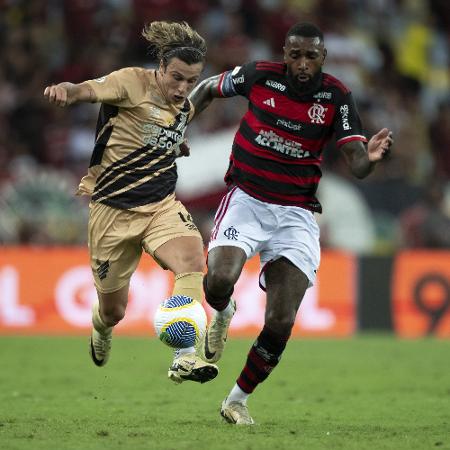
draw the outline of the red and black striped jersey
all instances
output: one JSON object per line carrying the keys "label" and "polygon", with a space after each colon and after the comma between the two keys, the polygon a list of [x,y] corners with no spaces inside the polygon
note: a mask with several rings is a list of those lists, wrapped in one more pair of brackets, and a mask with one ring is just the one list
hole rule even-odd
{"label": "red and black striped jersey", "polygon": [[298,206],[317,212],[321,212],[321,206],[315,195],[322,173],[320,168],[324,144],[334,135],[338,146],[353,140],[368,142],[362,131],[361,122],[351,92],[336,78],[323,72],[317,89],[304,94],[299,94],[289,85],[285,63],[258,61],[239,66],[222,74],[219,83],[219,93],[224,97],[239,95],[245,96],[249,101],[249,107],[241,122],[234,139],[229,168],[225,177],[226,184],[235,184],[250,195],[260,200],[277,204]]}

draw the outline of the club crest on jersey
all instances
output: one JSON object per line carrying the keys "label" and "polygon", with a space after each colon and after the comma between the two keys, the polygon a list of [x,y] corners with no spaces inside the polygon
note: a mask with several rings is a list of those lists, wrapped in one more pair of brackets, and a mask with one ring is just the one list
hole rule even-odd
{"label": "club crest on jersey", "polygon": [[153,105],[149,107],[149,112],[151,116],[151,117],[156,118],[160,118],[161,116],[161,109]]}
{"label": "club crest on jersey", "polygon": [[224,231],[224,235],[230,240],[237,240],[237,238],[239,234],[238,230],[232,226],[231,226]]}
{"label": "club crest on jersey", "polygon": [[311,123],[320,124],[324,124],[325,122],[324,118],[325,114],[325,113],[328,109],[319,104],[315,103],[308,109],[308,115],[311,120]]}

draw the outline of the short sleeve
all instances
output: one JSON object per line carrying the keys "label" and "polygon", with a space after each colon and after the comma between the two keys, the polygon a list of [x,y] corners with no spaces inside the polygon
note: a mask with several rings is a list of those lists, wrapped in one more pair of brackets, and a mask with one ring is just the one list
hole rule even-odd
{"label": "short sleeve", "polygon": [[360,118],[351,92],[348,92],[342,96],[342,100],[338,103],[335,117],[333,125],[336,137],[337,145],[339,147],[348,142],[356,140],[367,142],[367,139],[364,134]]}
{"label": "short sleeve", "polygon": [[96,79],[85,81],[93,90],[96,96],[96,101],[122,107],[133,107],[143,93],[140,88],[142,81],[134,68],[125,68],[113,72],[108,75]]}
{"label": "short sleeve", "polygon": [[256,63],[249,63],[242,66],[237,66],[232,70],[224,72],[220,77],[218,89],[219,93],[222,97],[230,97],[239,95],[243,96],[247,96],[254,81],[256,74]]}

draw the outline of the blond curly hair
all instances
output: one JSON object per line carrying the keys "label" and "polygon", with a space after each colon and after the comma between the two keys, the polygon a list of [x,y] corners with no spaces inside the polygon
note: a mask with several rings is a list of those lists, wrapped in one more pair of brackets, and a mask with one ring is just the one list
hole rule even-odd
{"label": "blond curly hair", "polygon": [[177,22],[156,21],[146,24],[142,32],[143,37],[150,43],[150,51],[166,66],[172,57],[176,57],[182,60],[188,64],[194,64],[200,62],[204,62],[207,49],[206,43],[203,37],[201,36],[185,22]]}

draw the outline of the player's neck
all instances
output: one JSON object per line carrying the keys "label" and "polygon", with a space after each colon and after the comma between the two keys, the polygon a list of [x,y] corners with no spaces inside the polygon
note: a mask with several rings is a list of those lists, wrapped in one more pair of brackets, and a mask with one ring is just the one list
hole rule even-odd
{"label": "player's neck", "polygon": [[163,97],[163,98],[168,105],[170,105],[170,103],[163,85],[161,78],[161,74],[159,70],[160,69],[156,69],[154,73],[155,73],[155,78],[156,84]]}

